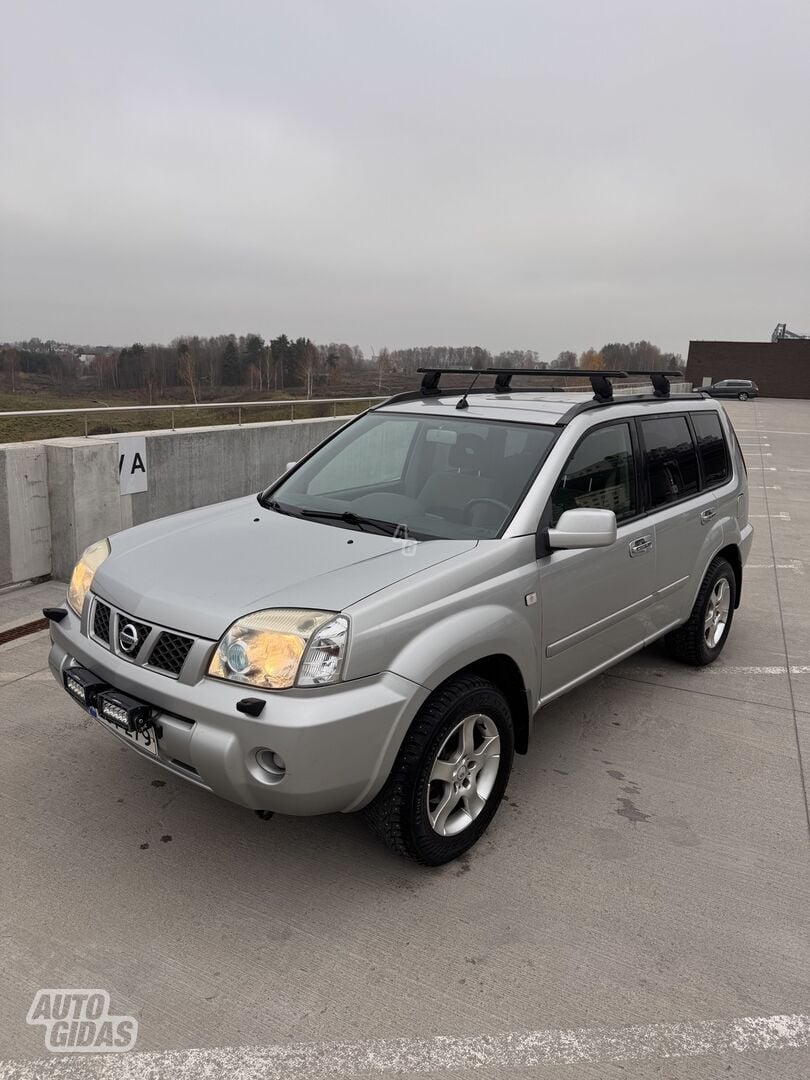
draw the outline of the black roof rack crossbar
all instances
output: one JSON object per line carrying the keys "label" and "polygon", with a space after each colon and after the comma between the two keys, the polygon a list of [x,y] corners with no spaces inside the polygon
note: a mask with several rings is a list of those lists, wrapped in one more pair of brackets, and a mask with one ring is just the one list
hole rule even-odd
{"label": "black roof rack crossbar", "polygon": [[625,369],[628,375],[646,375],[661,374],[670,377],[682,378],[685,373],[677,369],[664,371],[649,369],[627,369]]}
{"label": "black roof rack crossbar", "polygon": [[494,389],[497,394],[511,392],[511,378],[516,375],[547,378],[566,377],[589,378],[597,401],[608,401],[613,399],[612,379],[623,379],[628,377],[628,373],[620,370],[580,369],[579,368],[565,369],[557,368],[540,370],[532,369],[491,367],[478,369],[446,368],[419,368],[416,372],[423,375],[420,392],[421,396],[434,396],[440,393],[439,385],[442,374],[475,375],[492,374],[496,376]]}
{"label": "black roof rack crossbar", "polygon": [[[594,397],[574,405],[557,420],[555,426],[564,426],[582,412],[608,404],[620,404],[614,399],[611,379],[642,375],[650,378],[654,392],[650,395],[634,395],[632,399],[634,404],[674,401],[691,401],[708,397],[700,391],[671,395],[669,378],[684,379],[684,373],[678,370],[658,371],[636,369],[624,371],[589,369],[566,369],[554,368],[541,370],[491,367],[478,369],[469,368],[444,367],[440,368],[420,368],[416,371],[424,376],[420,390],[397,393],[372,409],[383,408],[387,405],[440,394],[439,383],[442,374],[471,375],[492,374],[496,376],[495,393],[531,393],[530,387],[511,387],[511,377],[518,375],[552,378],[556,376],[589,378],[594,391]],[[466,388],[455,388],[451,391],[465,396],[492,393],[492,387],[475,386]],[[544,392],[568,392],[576,388],[553,386],[543,388]]]}

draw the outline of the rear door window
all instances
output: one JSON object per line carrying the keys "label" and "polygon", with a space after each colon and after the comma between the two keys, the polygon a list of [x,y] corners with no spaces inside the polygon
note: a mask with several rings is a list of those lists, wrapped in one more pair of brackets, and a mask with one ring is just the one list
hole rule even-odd
{"label": "rear door window", "polygon": [[698,449],[703,471],[704,482],[707,487],[722,483],[729,475],[728,454],[719,416],[712,412],[697,412],[691,415],[697,439]]}
{"label": "rear door window", "polygon": [[678,501],[698,493],[699,479],[697,454],[686,416],[668,416],[641,420],[639,424],[642,436],[649,507],[653,509]]}

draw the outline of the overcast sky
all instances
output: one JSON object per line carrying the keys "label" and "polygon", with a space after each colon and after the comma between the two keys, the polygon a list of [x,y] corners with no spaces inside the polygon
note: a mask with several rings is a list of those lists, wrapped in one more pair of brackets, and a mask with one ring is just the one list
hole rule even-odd
{"label": "overcast sky", "polygon": [[690,338],[766,339],[778,320],[810,334],[810,2],[806,0],[489,0],[208,0],[151,2],[3,0],[0,67],[0,341],[39,337],[90,343],[164,342],[180,334],[259,331],[357,343],[366,350],[420,344],[479,344],[495,349],[531,347],[550,360],[562,349],[644,338],[685,354]]}

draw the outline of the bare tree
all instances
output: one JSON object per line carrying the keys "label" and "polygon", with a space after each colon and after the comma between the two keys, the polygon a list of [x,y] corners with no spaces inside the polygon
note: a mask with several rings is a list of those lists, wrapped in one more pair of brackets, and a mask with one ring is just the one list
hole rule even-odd
{"label": "bare tree", "polygon": [[197,394],[194,379],[194,363],[188,342],[182,339],[177,347],[177,355],[178,373],[182,381],[186,382],[189,386],[191,391],[193,403],[197,404]]}
{"label": "bare tree", "polygon": [[16,394],[16,374],[18,362],[17,348],[11,347],[3,350],[2,357],[4,361],[3,365],[9,374],[10,380],[11,392]]}
{"label": "bare tree", "polygon": [[[388,378],[393,370],[394,363],[392,354],[388,348],[384,346],[380,350],[376,355],[376,363],[378,371],[378,391],[382,390],[384,378]],[[372,357],[375,357],[373,350]]]}
{"label": "bare tree", "polygon": [[320,354],[318,348],[308,338],[302,349],[301,370],[305,376],[306,386],[306,395],[309,399],[312,395],[315,375],[318,373],[320,366]]}

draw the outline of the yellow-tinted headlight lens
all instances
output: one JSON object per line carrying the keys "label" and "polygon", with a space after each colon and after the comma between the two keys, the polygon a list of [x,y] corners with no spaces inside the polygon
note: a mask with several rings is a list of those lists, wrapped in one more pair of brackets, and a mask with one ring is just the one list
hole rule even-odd
{"label": "yellow-tinted headlight lens", "polygon": [[209,676],[216,677],[269,689],[285,689],[294,685],[302,657],[314,633],[325,623],[335,617],[333,612],[293,609],[279,609],[258,612],[241,618],[231,626],[218,645],[209,665]]}
{"label": "yellow-tinted headlight lens", "polygon": [[105,539],[95,543],[86,549],[74,569],[70,580],[67,597],[68,602],[75,613],[81,617],[83,604],[97,570],[110,553],[110,543]]}

